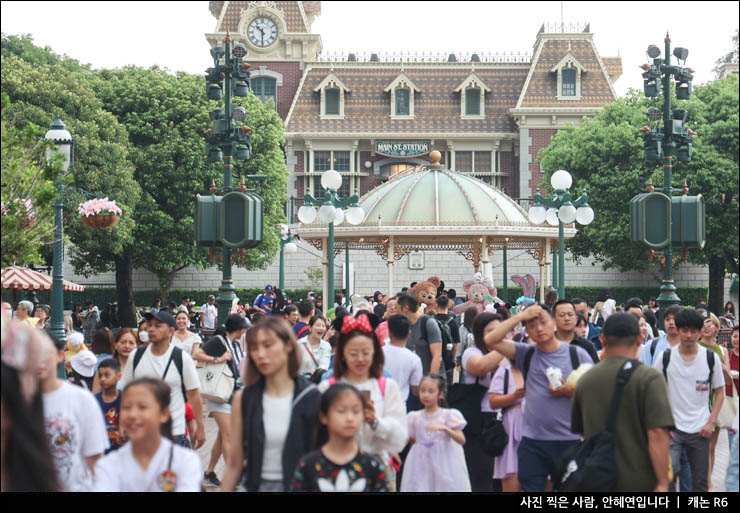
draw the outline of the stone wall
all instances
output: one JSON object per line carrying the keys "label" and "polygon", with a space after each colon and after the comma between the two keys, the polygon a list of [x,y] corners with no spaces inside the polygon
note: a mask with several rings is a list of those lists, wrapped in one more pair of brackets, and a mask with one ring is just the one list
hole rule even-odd
{"label": "stone wall", "polygon": [[[462,289],[462,283],[472,277],[474,273],[472,263],[454,252],[426,251],[425,255],[425,268],[421,270],[408,270],[408,255],[394,264],[394,288],[398,290],[414,281],[421,281],[433,275],[439,276],[448,288]],[[592,259],[585,259],[578,265],[566,255],[566,285],[571,286],[644,286],[654,283],[657,297],[660,285],[660,270],[651,273],[604,271],[600,264],[593,265]],[[370,251],[355,251],[350,253],[350,261],[354,264],[356,291],[364,295],[370,295],[376,290],[387,291],[387,266],[380,256]],[[301,288],[309,286],[305,272],[310,267],[321,267],[321,256],[319,251],[304,242],[298,242],[298,253],[285,256],[285,288]],[[221,274],[216,266],[204,271],[189,267],[179,272],[173,283],[173,289],[204,289],[215,291],[220,286]],[[249,271],[232,266],[234,285],[238,288],[262,287],[266,284],[278,284],[279,260],[276,255],[275,261],[265,270]],[[708,267],[683,264],[675,271],[675,280],[678,287],[691,287],[708,286]],[[508,255],[508,275],[530,273],[539,279],[539,265],[529,254],[522,250],[509,250]],[[106,273],[88,278],[74,274],[70,264],[65,260],[64,278],[68,280],[90,286],[113,286],[115,282],[115,273]],[[138,268],[134,273],[134,288],[138,290],[158,288],[158,280],[153,274]],[[494,283],[500,288],[502,281],[502,252],[498,251],[490,258],[493,270]],[[343,264],[345,257],[343,252],[336,256],[335,279],[337,288],[343,288]],[[730,297],[729,290],[732,280],[725,280],[725,300],[737,301],[737,297]]]}

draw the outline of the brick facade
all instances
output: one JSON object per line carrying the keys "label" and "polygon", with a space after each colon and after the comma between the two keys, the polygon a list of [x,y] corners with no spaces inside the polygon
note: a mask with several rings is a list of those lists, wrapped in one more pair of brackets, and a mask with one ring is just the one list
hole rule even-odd
{"label": "brick facade", "polygon": [[502,188],[507,195],[511,197],[516,197],[515,184],[518,183],[519,177],[518,173],[515,167],[516,159],[515,161],[513,152],[500,152],[500,171],[509,175],[502,178]]}
{"label": "brick facade", "polygon": [[262,66],[267,70],[281,74],[283,78],[282,86],[277,86],[277,111],[283,121],[286,119],[294,98],[298,89],[302,75],[301,67],[299,62],[260,62],[251,65],[250,71],[257,74]]}
{"label": "brick facade", "polygon": [[531,129],[530,132],[532,143],[529,149],[531,160],[529,168],[532,174],[529,184],[530,190],[530,196],[534,196],[537,187],[541,185],[543,181],[543,173],[539,165],[535,160],[538,158],[540,149],[546,148],[549,144],[552,138],[558,131],[557,129]]}

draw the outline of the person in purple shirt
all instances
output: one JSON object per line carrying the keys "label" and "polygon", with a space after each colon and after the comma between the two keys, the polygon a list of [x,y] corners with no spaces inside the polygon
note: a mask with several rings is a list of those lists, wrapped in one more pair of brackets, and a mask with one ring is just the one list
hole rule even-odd
{"label": "person in purple shirt", "polygon": [[[525,404],[522,438],[518,451],[518,476],[523,492],[542,492],[546,491],[547,477],[555,473],[562,453],[579,442],[580,436],[571,431],[571,413],[574,388],[565,383],[570,373],[582,363],[593,363],[588,353],[580,347],[559,341],[555,336],[556,326],[549,308],[539,305],[532,305],[501,324],[486,336],[486,343],[507,358],[515,361],[516,367],[522,371],[525,381]],[[529,338],[536,346],[504,339],[520,321],[525,325]],[[562,374],[561,385],[554,389],[545,372],[551,367],[560,370]]]}

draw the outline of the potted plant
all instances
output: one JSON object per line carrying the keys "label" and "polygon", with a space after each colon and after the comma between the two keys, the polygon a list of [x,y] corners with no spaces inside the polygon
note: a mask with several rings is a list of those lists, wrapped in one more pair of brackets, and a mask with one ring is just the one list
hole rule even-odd
{"label": "potted plant", "polygon": [[88,226],[92,228],[106,228],[111,227],[117,223],[122,213],[121,209],[116,205],[115,201],[110,200],[106,197],[101,199],[93,199],[80,204],[78,207],[78,212],[82,217],[82,221]]}

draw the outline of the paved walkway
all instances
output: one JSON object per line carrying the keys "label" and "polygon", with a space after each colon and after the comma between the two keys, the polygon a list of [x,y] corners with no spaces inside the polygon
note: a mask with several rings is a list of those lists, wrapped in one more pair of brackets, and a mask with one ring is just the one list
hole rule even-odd
{"label": "paved walkway", "polygon": [[[712,475],[712,492],[725,492],[725,477],[727,466],[729,462],[729,447],[726,429],[721,431],[715,452],[715,463]],[[206,417],[206,443],[198,452],[201,458],[204,472],[210,460],[211,450],[216,439],[218,432],[217,425],[213,419]],[[224,469],[224,461],[222,455],[214,469],[220,480],[222,478]],[[212,491],[217,490],[210,486],[207,490]]]}

